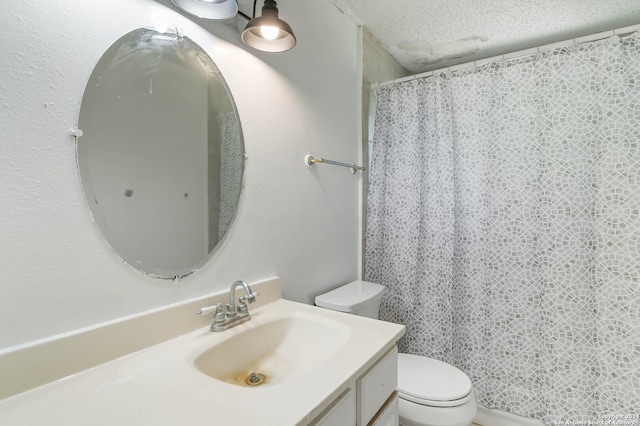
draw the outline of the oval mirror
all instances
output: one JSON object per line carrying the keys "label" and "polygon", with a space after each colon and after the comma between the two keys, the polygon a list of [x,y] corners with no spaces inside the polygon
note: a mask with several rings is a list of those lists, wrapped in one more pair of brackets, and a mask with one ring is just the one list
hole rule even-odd
{"label": "oval mirror", "polygon": [[120,38],[102,56],[91,75],[83,96],[78,123],[77,158],[82,187],[95,222],[109,244],[126,262],[143,273],[156,277],[173,278],[188,275],[206,263],[222,238],[228,231],[234,217],[242,186],[244,167],[244,146],[239,118],[230,92],[220,72],[212,60],[195,42],[177,33],[138,29]]}

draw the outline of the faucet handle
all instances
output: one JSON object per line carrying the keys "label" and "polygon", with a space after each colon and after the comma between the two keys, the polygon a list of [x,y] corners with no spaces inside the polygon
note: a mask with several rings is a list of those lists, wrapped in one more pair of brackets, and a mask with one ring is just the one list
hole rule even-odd
{"label": "faucet handle", "polygon": [[240,297],[239,299],[239,303],[237,307],[237,310],[238,314],[248,314],[247,302],[248,303],[252,303],[256,301],[256,297],[260,294],[258,293],[252,292],[252,293],[245,296]]}
{"label": "faucet handle", "polygon": [[217,305],[211,305],[213,306],[209,306],[201,308],[195,313],[198,315],[204,315],[213,312],[217,310]]}
{"label": "faucet handle", "polygon": [[220,302],[216,306],[216,311],[214,315],[213,323],[220,323],[224,322],[226,317],[225,314],[223,306]]}
{"label": "faucet handle", "polygon": [[256,301],[256,297],[260,295],[260,293],[252,292],[252,293],[246,296],[243,296],[239,298],[239,301],[244,304],[245,302],[252,303]]}
{"label": "faucet handle", "polygon": [[207,314],[212,312],[214,313],[213,317],[213,324],[225,322],[225,314],[223,306],[221,303],[217,303],[217,304],[210,306],[202,308],[195,313],[201,315]]}
{"label": "faucet handle", "polygon": [[214,312],[214,315],[218,315],[222,310],[223,308],[221,303],[217,303],[217,304],[201,308],[195,313],[199,315],[204,315],[209,313]]}

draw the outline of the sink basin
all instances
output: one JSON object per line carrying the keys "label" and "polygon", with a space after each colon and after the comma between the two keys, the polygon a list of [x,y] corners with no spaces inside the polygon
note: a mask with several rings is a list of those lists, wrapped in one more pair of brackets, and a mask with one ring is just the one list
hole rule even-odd
{"label": "sink basin", "polygon": [[258,323],[257,318],[249,321],[246,328],[226,331],[220,333],[237,333],[226,339],[221,341],[195,358],[194,365],[201,372],[220,381],[239,386],[254,387],[269,386],[284,382],[294,376],[307,372],[320,364],[341,348],[348,340],[352,329],[341,322],[304,312],[300,312]]}

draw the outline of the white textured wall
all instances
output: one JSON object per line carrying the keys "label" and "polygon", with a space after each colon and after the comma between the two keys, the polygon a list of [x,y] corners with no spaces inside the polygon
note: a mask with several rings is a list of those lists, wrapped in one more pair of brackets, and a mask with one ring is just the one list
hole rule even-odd
{"label": "white textured wall", "polygon": [[[176,11],[163,0],[54,0],[50,1],[4,0],[0,3],[0,334],[0,350],[85,327],[227,288],[234,279],[256,280],[273,275],[281,275],[285,297],[304,302],[332,286],[358,277],[358,210],[359,178],[345,169],[328,166],[304,167],[303,158],[306,153],[348,162],[359,162],[360,92],[358,28],[327,1],[283,0],[279,4],[282,17],[290,22],[300,42],[289,54],[255,54],[240,46],[239,35],[231,23],[206,24],[208,31]],[[179,283],[147,278],[125,265],[108,247],[94,227],[85,204],[77,172],[74,141],[67,133],[76,123],[83,90],[94,65],[111,43],[130,30],[146,26],[179,27],[210,54],[224,75],[235,97],[243,127],[247,154],[245,186],[236,222],[213,260],[201,270]]]}

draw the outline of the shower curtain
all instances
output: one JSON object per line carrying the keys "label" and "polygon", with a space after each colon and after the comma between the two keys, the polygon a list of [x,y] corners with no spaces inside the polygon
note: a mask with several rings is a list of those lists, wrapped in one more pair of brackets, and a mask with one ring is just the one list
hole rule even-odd
{"label": "shower curtain", "polygon": [[480,405],[538,419],[548,425],[573,424],[640,424],[640,36],[634,34],[557,49],[522,58],[381,87],[378,94],[367,210],[365,279],[388,286],[381,305],[381,319],[406,324],[407,333],[400,343],[400,351],[436,358],[457,366],[471,377]]}

